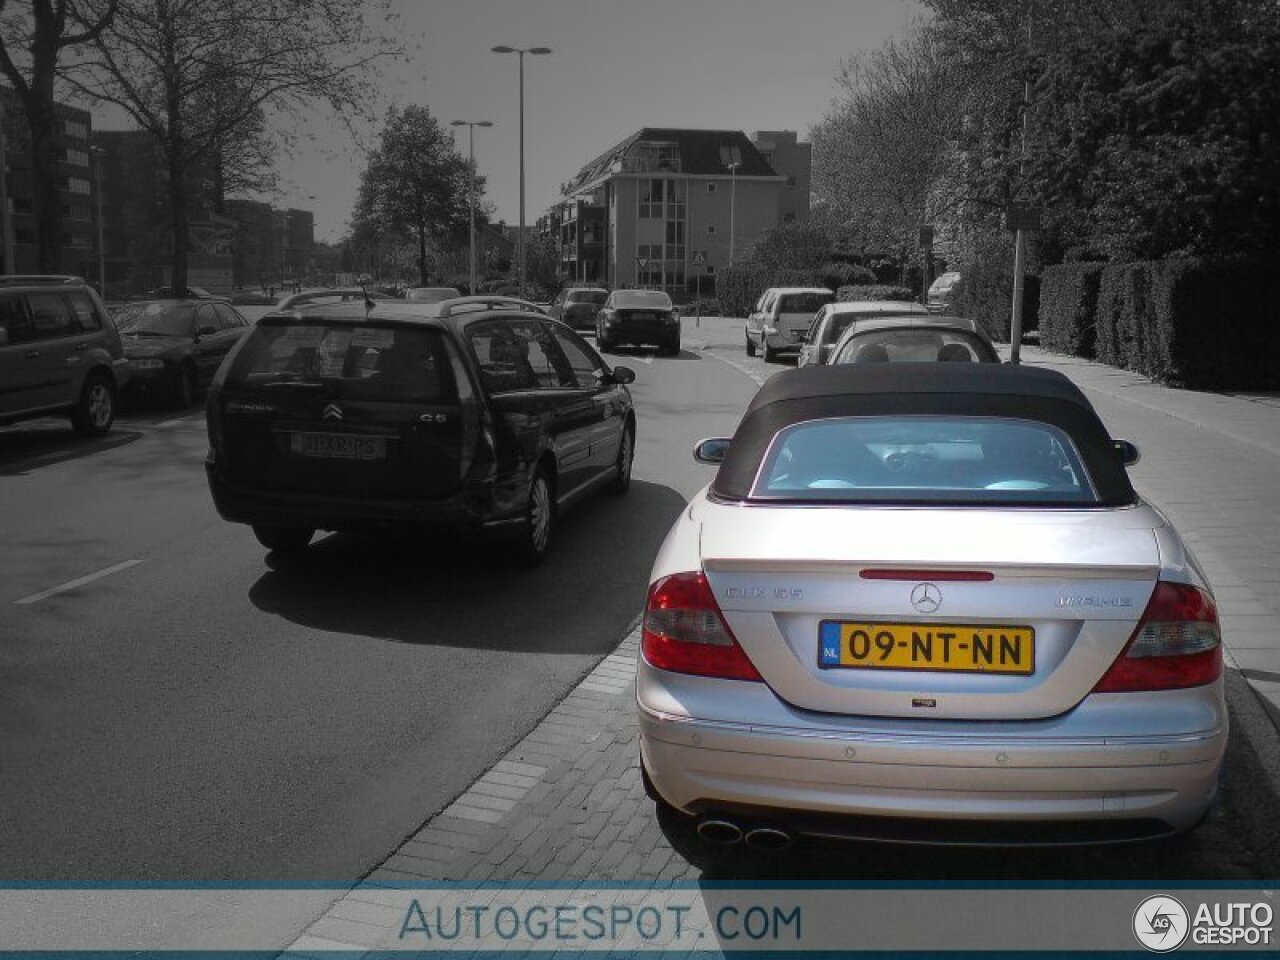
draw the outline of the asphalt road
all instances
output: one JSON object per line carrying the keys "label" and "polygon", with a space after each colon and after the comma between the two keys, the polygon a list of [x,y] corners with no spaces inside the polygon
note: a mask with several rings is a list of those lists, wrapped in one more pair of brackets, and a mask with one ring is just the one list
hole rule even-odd
{"label": "asphalt road", "polygon": [[[338,534],[317,541],[301,561],[274,567],[247,527],[224,523],[213,510],[203,476],[204,424],[199,411],[132,411],[104,441],[79,441],[63,421],[51,420],[0,430],[0,529],[6,549],[0,552],[0,871],[3,879],[349,879],[361,876],[489,766],[623,636],[641,609],[652,557],[679,509],[708,476],[688,453],[699,437],[732,430],[755,385],[731,367],[695,353],[657,359],[645,351],[629,361],[639,374],[633,390],[640,416],[635,481],[625,498],[600,497],[565,515],[551,559],[535,571],[511,567],[484,553],[426,539],[384,543]],[[105,570],[106,575],[63,592],[47,592]]]}
{"label": "asphalt road", "polygon": [[[676,513],[710,475],[688,455],[696,439],[730,432],[758,383],[782,367],[747,358],[731,323],[711,321],[699,329],[686,320],[686,350],[674,359],[623,350],[610,359],[634,367],[639,430],[634,487],[624,499],[596,499],[565,516],[551,560],[535,571],[509,567],[482,553],[421,539],[384,543],[343,535],[317,541],[302,561],[273,566],[247,528],[224,523],[214,512],[203,480],[204,420],[197,411],[132,411],[104,441],[81,441],[59,420],[0,430],[0,749],[0,879],[355,879],[366,873],[505,752],[624,635],[640,610],[652,557]],[[1017,860],[1027,876],[1244,878],[1269,875],[1239,836],[1233,812],[1251,803],[1247,786],[1228,780],[1228,799],[1193,836],[1177,845],[1061,852]],[[711,877],[857,878],[984,875],[981,856],[843,846],[791,866],[725,863],[693,844],[677,847]],[[1176,456],[1154,444],[1145,447],[1147,470]],[[62,592],[48,591],[105,570],[108,574]]]}

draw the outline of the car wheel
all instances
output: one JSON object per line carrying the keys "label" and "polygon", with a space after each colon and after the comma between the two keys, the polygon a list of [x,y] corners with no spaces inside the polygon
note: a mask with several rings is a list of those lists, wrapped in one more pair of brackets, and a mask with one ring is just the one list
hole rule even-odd
{"label": "car wheel", "polygon": [[757,352],[755,343],[748,332],[746,339],[746,353],[748,357],[755,357]]}
{"label": "car wheel", "polygon": [[183,409],[189,408],[193,403],[197,389],[195,373],[191,367],[184,364],[180,369],[173,385],[172,399],[174,406]]}
{"label": "car wheel", "polygon": [[517,560],[528,565],[540,563],[548,553],[555,521],[555,503],[549,472],[545,467],[539,467],[536,471],[530,485],[524,521],[521,526],[515,554]]}
{"label": "car wheel", "polygon": [[269,550],[285,553],[299,552],[307,547],[314,533],[311,528],[282,525],[275,525],[253,524],[252,529],[259,542]]}
{"label": "car wheel", "polygon": [[662,355],[669,356],[678,356],[681,351],[680,342],[677,338],[677,340],[669,341],[659,347],[659,351]]}
{"label": "car wheel", "polygon": [[86,377],[80,397],[72,412],[71,418],[73,427],[80,435],[89,437],[102,435],[108,432],[114,420],[116,395],[114,385],[108,377],[100,373],[94,373]]}
{"label": "car wheel", "polygon": [[610,492],[619,495],[626,493],[630,487],[632,470],[634,458],[634,428],[629,424],[624,428],[615,465],[616,475],[609,487]]}
{"label": "car wheel", "polygon": [[770,346],[766,335],[762,333],[761,338],[761,352],[763,359],[766,363],[773,363],[777,361],[778,355],[778,351]]}

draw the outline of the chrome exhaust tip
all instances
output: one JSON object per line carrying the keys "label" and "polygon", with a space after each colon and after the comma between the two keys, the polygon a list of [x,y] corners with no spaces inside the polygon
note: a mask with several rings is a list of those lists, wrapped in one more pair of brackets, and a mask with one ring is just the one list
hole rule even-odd
{"label": "chrome exhaust tip", "polygon": [[697,825],[697,833],[702,840],[715,845],[724,846],[730,846],[741,842],[743,838],[743,831],[739,825],[729,820],[712,817],[707,817],[700,820]]}
{"label": "chrome exhaust tip", "polygon": [[767,826],[752,828],[745,835],[744,839],[747,846],[753,849],[766,852],[777,852],[787,849],[792,845],[793,839],[791,833],[782,828]]}

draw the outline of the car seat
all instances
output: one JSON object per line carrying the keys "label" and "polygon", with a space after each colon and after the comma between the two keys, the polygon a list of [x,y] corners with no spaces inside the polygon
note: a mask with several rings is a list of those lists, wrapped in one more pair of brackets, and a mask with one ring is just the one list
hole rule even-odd
{"label": "car seat", "polygon": [[964,343],[952,342],[943,345],[937,353],[937,362],[972,362],[973,358],[970,350]]}
{"label": "car seat", "polygon": [[855,363],[889,362],[890,360],[887,349],[883,344],[877,343],[868,343],[859,348],[854,358]]}

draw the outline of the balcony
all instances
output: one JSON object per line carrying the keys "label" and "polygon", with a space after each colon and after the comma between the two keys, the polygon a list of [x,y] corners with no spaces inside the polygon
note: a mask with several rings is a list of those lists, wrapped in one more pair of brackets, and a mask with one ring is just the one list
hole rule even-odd
{"label": "balcony", "polygon": [[681,173],[681,165],[679,157],[664,157],[660,158],[643,156],[628,156],[620,159],[614,166],[614,172],[643,174],[662,173]]}

